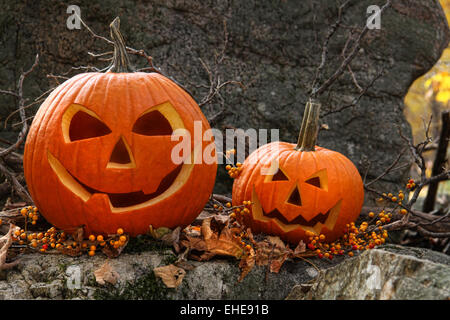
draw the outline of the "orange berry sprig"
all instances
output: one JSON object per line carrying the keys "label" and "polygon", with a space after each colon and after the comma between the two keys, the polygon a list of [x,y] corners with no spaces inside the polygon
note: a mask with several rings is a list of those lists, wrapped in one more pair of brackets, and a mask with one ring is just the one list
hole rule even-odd
{"label": "orange berry sprig", "polygon": [[317,257],[322,258],[327,258],[331,260],[334,256],[347,254],[349,256],[353,256],[355,251],[368,250],[385,243],[388,234],[387,230],[383,229],[383,225],[390,222],[392,218],[392,213],[383,210],[377,214],[370,212],[369,214],[370,222],[364,221],[357,227],[354,222],[346,225],[345,233],[342,237],[331,243],[327,243],[325,235],[321,234],[317,235],[312,232],[307,231],[308,240],[307,245],[308,249],[316,253]]}
{"label": "orange berry sprig", "polygon": [[242,165],[239,161],[238,163],[237,161],[236,166],[233,166],[228,164],[226,167],[226,169],[230,177],[234,179],[238,177],[242,169]]}
{"label": "orange berry sprig", "polygon": [[50,227],[46,232],[28,232],[23,229],[18,229],[13,232],[13,241],[14,241],[21,245],[26,245],[30,248],[35,249],[42,253],[45,253],[49,250],[54,249],[63,253],[67,252],[66,250],[74,250],[78,252],[85,252],[90,256],[94,256],[97,250],[109,245],[114,248],[117,249],[126,244],[128,240],[128,236],[124,232],[123,228],[119,228],[116,232],[116,234],[108,235],[105,240],[104,235],[89,235],[88,240],[77,241],[69,234],[63,230],[58,230],[54,227]]}
{"label": "orange berry sprig", "polygon": [[230,218],[238,223],[242,226],[244,225],[244,216],[250,214],[250,211],[252,202],[249,200],[244,200],[242,204],[242,205],[232,207],[232,213],[230,214]]}
{"label": "orange berry sprig", "polygon": [[36,224],[38,219],[39,219],[39,215],[37,207],[29,206],[28,207],[24,207],[20,210],[20,214],[25,218],[25,224],[26,224],[30,221],[32,225],[35,225]]}
{"label": "orange berry sprig", "polygon": [[406,183],[406,187],[408,190],[412,190],[411,191],[415,189],[416,185],[414,179],[409,179],[407,185]]}

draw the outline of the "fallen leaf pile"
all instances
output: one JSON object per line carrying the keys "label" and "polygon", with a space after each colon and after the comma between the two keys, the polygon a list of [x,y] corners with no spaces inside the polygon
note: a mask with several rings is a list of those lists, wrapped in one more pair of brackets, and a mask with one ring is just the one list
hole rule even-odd
{"label": "fallen leaf pile", "polygon": [[[239,260],[240,275],[238,281],[242,281],[255,266],[267,266],[267,272],[278,273],[287,259],[300,258],[311,256],[311,252],[306,252],[306,245],[301,241],[296,248],[292,249],[276,236],[258,236],[256,240],[250,229],[246,229],[242,223],[226,210],[221,210],[200,215],[191,225],[184,228],[178,227],[172,230],[164,227],[156,228],[150,225],[147,235],[166,246],[173,248],[178,257],[177,261],[171,264],[154,268],[154,273],[168,288],[177,288],[182,282],[186,273],[196,267],[187,260],[206,261],[218,256],[233,258]],[[0,269],[12,268],[18,261],[6,263],[7,252],[13,242],[19,240],[23,246],[24,250],[38,251],[42,253],[59,253],[71,256],[80,256],[85,253],[93,255],[99,250],[109,258],[118,257],[129,242],[129,238],[120,227],[117,234],[101,236],[89,235],[87,240],[82,227],[70,230],[57,230],[52,226],[40,239],[38,234],[11,225],[8,233],[0,239]],[[94,272],[96,280],[101,285],[106,283],[115,284],[119,276],[107,262]],[[38,246],[33,246],[33,242],[37,242]],[[225,208],[232,209],[228,204]]]}

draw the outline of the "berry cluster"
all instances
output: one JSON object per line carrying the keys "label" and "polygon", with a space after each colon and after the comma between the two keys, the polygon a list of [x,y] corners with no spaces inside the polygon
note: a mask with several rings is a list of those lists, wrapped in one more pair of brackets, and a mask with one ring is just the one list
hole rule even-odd
{"label": "berry cluster", "polygon": [[29,220],[33,226],[34,225],[36,224],[38,219],[39,219],[39,215],[37,207],[29,206],[27,207],[25,207],[20,210],[21,215],[25,218],[25,222],[26,224]]}
{"label": "berry cluster", "polygon": [[355,251],[368,250],[385,243],[388,234],[387,230],[383,229],[383,225],[390,222],[392,218],[392,213],[383,210],[377,214],[371,211],[368,215],[370,219],[369,222],[365,221],[358,226],[356,226],[354,222],[346,225],[345,234],[337,240],[331,243],[326,243],[325,235],[321,234],[317,235],[309,231],[306,232],[308,239],[307,246],[310,250],[315,252],[319,258],[324,258],[333,259],[333,256],[348,254],[349,256],[353,256]]}
{"label": "berry cluster", "polygon": [[21,209],[20,212],[25,218],[25,223],[24,228],[17,228],[13,233],[12,238],[14,242],[20,245],[24,245],[28,248],[39,250],[39,252],[45,253],[49,250],[54,249],[64,253],[80,253],[85,252],[90,256],[94,256],[97,250],[107,247],[117,249],[124,246],[128,241],[128,237],[122,228],[118,228],[115,234],[106,236],[102,235],[89,235],[88,239],[80,239],[79,231],[70,232],[67,230],[59,230],[54,227],[49,228],[46,232],[27,231],[27,226],[30,221],[34,225],[38,219],[39,215],[36,207],[29,206]]}
{"label": "berry cluster", "polygon": [[227,164],[226,169],[230,177],[234,179],[238,177],[242,169],[242,165],[239,161],[238,163],[237,161],[236,166],[228,165]]}
{"label": "berry cluster", "polygon": [[406,183],[406,188],[409,190],[414,190],[416,186],[414,179],[409,179],[407,185]]}
{"label": "berry cluster", "polygon": [[247,201],[243,201],[242,205],[234,207],[233,211],[230,215],[230,218],[236,221],[241,225],[244,225],[244,216],[249,214],[252,202],[249,200]]}

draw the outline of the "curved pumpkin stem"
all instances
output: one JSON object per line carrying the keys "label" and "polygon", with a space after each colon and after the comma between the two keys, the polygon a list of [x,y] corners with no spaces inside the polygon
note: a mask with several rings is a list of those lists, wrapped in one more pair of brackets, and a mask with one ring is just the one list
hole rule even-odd
{"label": "curved pumpkin stem", "polygon": [[127,53],[124,39],[120,31],[120,20],[117,16],[110,25],[110,33],[114,43],[114,54],[112,64],[108,71],[108,72],[125,73],[133,72],[135,71],[131,64]]}
{"label": "curved pumpkin stem", "polygon": [[306,105],[304,114],[297,143],[295,150],[304,151],[315,151],[315,147],[317,139],[319,119],[320,110],[321,104],[311,98]]}

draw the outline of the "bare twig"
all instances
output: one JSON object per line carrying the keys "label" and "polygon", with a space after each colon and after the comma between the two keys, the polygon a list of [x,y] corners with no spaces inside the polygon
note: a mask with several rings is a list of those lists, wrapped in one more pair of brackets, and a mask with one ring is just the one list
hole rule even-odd
{"label": "bare twig", "polygon": [[[360,48],[361,44],[363,38],[369,30],[369,26],[365,25],[358,37],[355,41],[351,50],[347,57],[343,60],[341,64],[335,72],[326,80],[325,80],[321,86],[317,88],[313,87],[311,92],[310,97],[315,98],[317,97],[330,87],[344,72],[347,68],[347,67],[358,53]],[[383,11],[391,5],[391,1],[387,0],[387,2],[380,8],[379,15],[381,15]],[[326,52],[327,48],[322,50],[324,57],[324,51],[326,57]],[[327,39],[324,46],[327,46],[329,39]],[[322,61],[318,68],[322,65]]]}
{"label": "bare twig", "polygon": [[37,54],[34,62],[30,69],[22,73],[20,76],[18,84],[18,91],[17,93],[19,101],[19,112],[21,120],[23,123],[22,130],[21,130],[15,143],[0,152],[0,157],[3,157],[15,150],[21,145],[25,138],[28,130],[28,124],[26,120],[26,115],[24,107],[25,103],[25,100],[23,96],[23,83],[26,77],[35,69],[39,62],[39,54]]}

